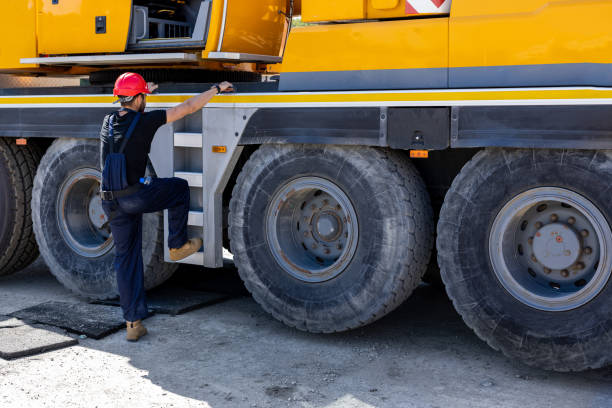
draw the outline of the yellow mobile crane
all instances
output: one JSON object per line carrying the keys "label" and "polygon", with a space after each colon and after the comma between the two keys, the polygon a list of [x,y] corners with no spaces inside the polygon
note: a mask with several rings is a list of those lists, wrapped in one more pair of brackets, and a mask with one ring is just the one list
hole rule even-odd
{"label": "yellow mobile crane", "polygon": [[[160,84],[159,93],[148,98],[151,107],[168,109],[220,78],[238,81],[236,94],[219,96],[198,114],[159,130],[150,153],[152,174],[185,177],[192,189],[190,234],[204,237],[204,250],[184,262],[217,268],[222,264],[222,246],[230,248],[244,284],[266,311],[290,326],[313,332],[334,332],[356,328],[379,319],[403,302],[418,284],[431,261],[434,240],[442,281],[459,314],[482,339],[508,356],[539,367],[563,371],[601,367],[612,362],[612,203],[609,182],[612,170],[612,2],[608,0],[515,0],[511,2],[484,2],[480,0],[261,0],[140,0],[90,3],[77,0],[38,0],[4,5],[0,33],[6,39],[0,51],[0,70],[9,74],[88,77],[80,87],[0,89],[0,275],[25,267],[40,252],[58,280],[76,293],[98,299],[117,294],[111,265],[113,244],[100,203],[97,137],[102,116],[112,108],[111,84],[120,71],[133,70]],[[145,227],[146,287],[153,287],[168,278],[177,266],[167,260],[163,214],[149,215]],[[290,28],[292,19],[299,15],[306,26]]]}

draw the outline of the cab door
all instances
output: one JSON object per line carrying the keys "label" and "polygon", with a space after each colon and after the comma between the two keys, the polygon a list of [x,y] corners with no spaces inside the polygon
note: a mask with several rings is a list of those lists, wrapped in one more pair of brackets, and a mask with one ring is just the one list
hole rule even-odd
{"label": "cab door", "polygon": [[97,1],[93,0],[37,0],[37,7],[38,17],[37,21],[38,53],[45,55],[122,52],[126,49],[128,37],[132,4],[132,0]]}

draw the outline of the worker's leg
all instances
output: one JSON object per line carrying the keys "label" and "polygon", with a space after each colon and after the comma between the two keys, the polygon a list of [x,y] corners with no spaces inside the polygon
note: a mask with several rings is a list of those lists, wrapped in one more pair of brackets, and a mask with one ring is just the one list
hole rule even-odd
{"label": "worker's leg", "polygon": [[121,208],[125,211],[132,213],[146,213],[155,212],[168,209],[168,221],[169,227],[168,244],[169,248],[179,248],[187,242],[187,227],[190,199],[190,193],[188,184],[184,179],[176,178],[155,178],[150,185],[143,186],[141,190],[132,196],[120,199]]}
{"label": "worker's leg", "polygon": [[148,310],[145,295],[142,250],[142,214],[129,214],[117,208],[115,217],[110,223],[115,245],[115,259],[114,266],[116,271],[118,287],[120,296],[120,301],[125,321],[133,322],[148,317]]}

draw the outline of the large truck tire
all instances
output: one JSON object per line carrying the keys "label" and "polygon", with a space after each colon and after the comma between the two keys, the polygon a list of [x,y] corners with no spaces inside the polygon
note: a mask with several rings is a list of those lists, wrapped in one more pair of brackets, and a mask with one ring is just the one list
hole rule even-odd
{"label": "large truck tire", "polygon": [[32,189],[34,177],[40,156],[40,152],[35,145],[17,146],[14,139],[0,138],[0,276],[14,273],[28,266],[37,258],[39,254],[32,226],[32,221],[30,205],[32,194]]}
{"label": "large truck tire", "polygon": [[229,228],[231,248],[240,276],[256,301],[270,314],[287,325],[310,332],[334,332],[352,329],[368,324],[389,313],[404,301],[419,283],[428,263],[433,243],[432,211],[424,184],[415,168],[396,153],[376,148],[309,145],[264,145],[251,156],[238,177],[230,204]]}
{"label": "large truck tire", "polygon": [[612,268],[612,194],[609,186],[612,179],[612,151],[596,151],[504,149],[489,149],[477,153],[455,179],[442,207],[437,236],[438,258],[447,292],[466,323],[481,339],[510,358],[548,370],[575,371],[602,367],[612,362],[612,284],[609,280]]}
{"label": "large truck tire", "polygon": [[[108,299],[118,295],[115,272],[113,268],[114,246],[110,228],[104,226],[106,218],[102,210],[99,194],[100,173],[99,166],[99,148],[97,140],[71,139],[57,139],[49,148],[42,159],[35,178],[32,203],[33,224],[41,254],[55,277],[67,288],[79,295],[92,299]],[[167,280],[176,271],[177,265],[164,262],[164,237],[162,213],[144,214],[143,225],[143,253],[145,288],[150,289]]]}

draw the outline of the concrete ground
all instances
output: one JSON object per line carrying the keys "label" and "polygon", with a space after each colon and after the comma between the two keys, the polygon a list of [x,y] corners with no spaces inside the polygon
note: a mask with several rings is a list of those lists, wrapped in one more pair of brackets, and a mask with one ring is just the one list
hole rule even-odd
{"label": "concrete ground", "polygon": [[[612,407],[612,368],[582,373],[561,374],[532,369],[506,358],[483,343],[465,326],[443,293],[433,287],[421,286],[403,306],[382,320],[362,329],[335,335],[314,335],[288,328],[271,318],[249,297],[240,297],[179,316],[156,315],[146,321],[150,334],[138,343],[125,343],[123,331],[100,340],[81,339],[78,346],[11,361],[0,360],[0,407],[343,407],[539,407]],[[51,300],[78,302],[82,300],[62,289],[40,260],[26,270],[12,276],[0,278],[0,315]]]}

